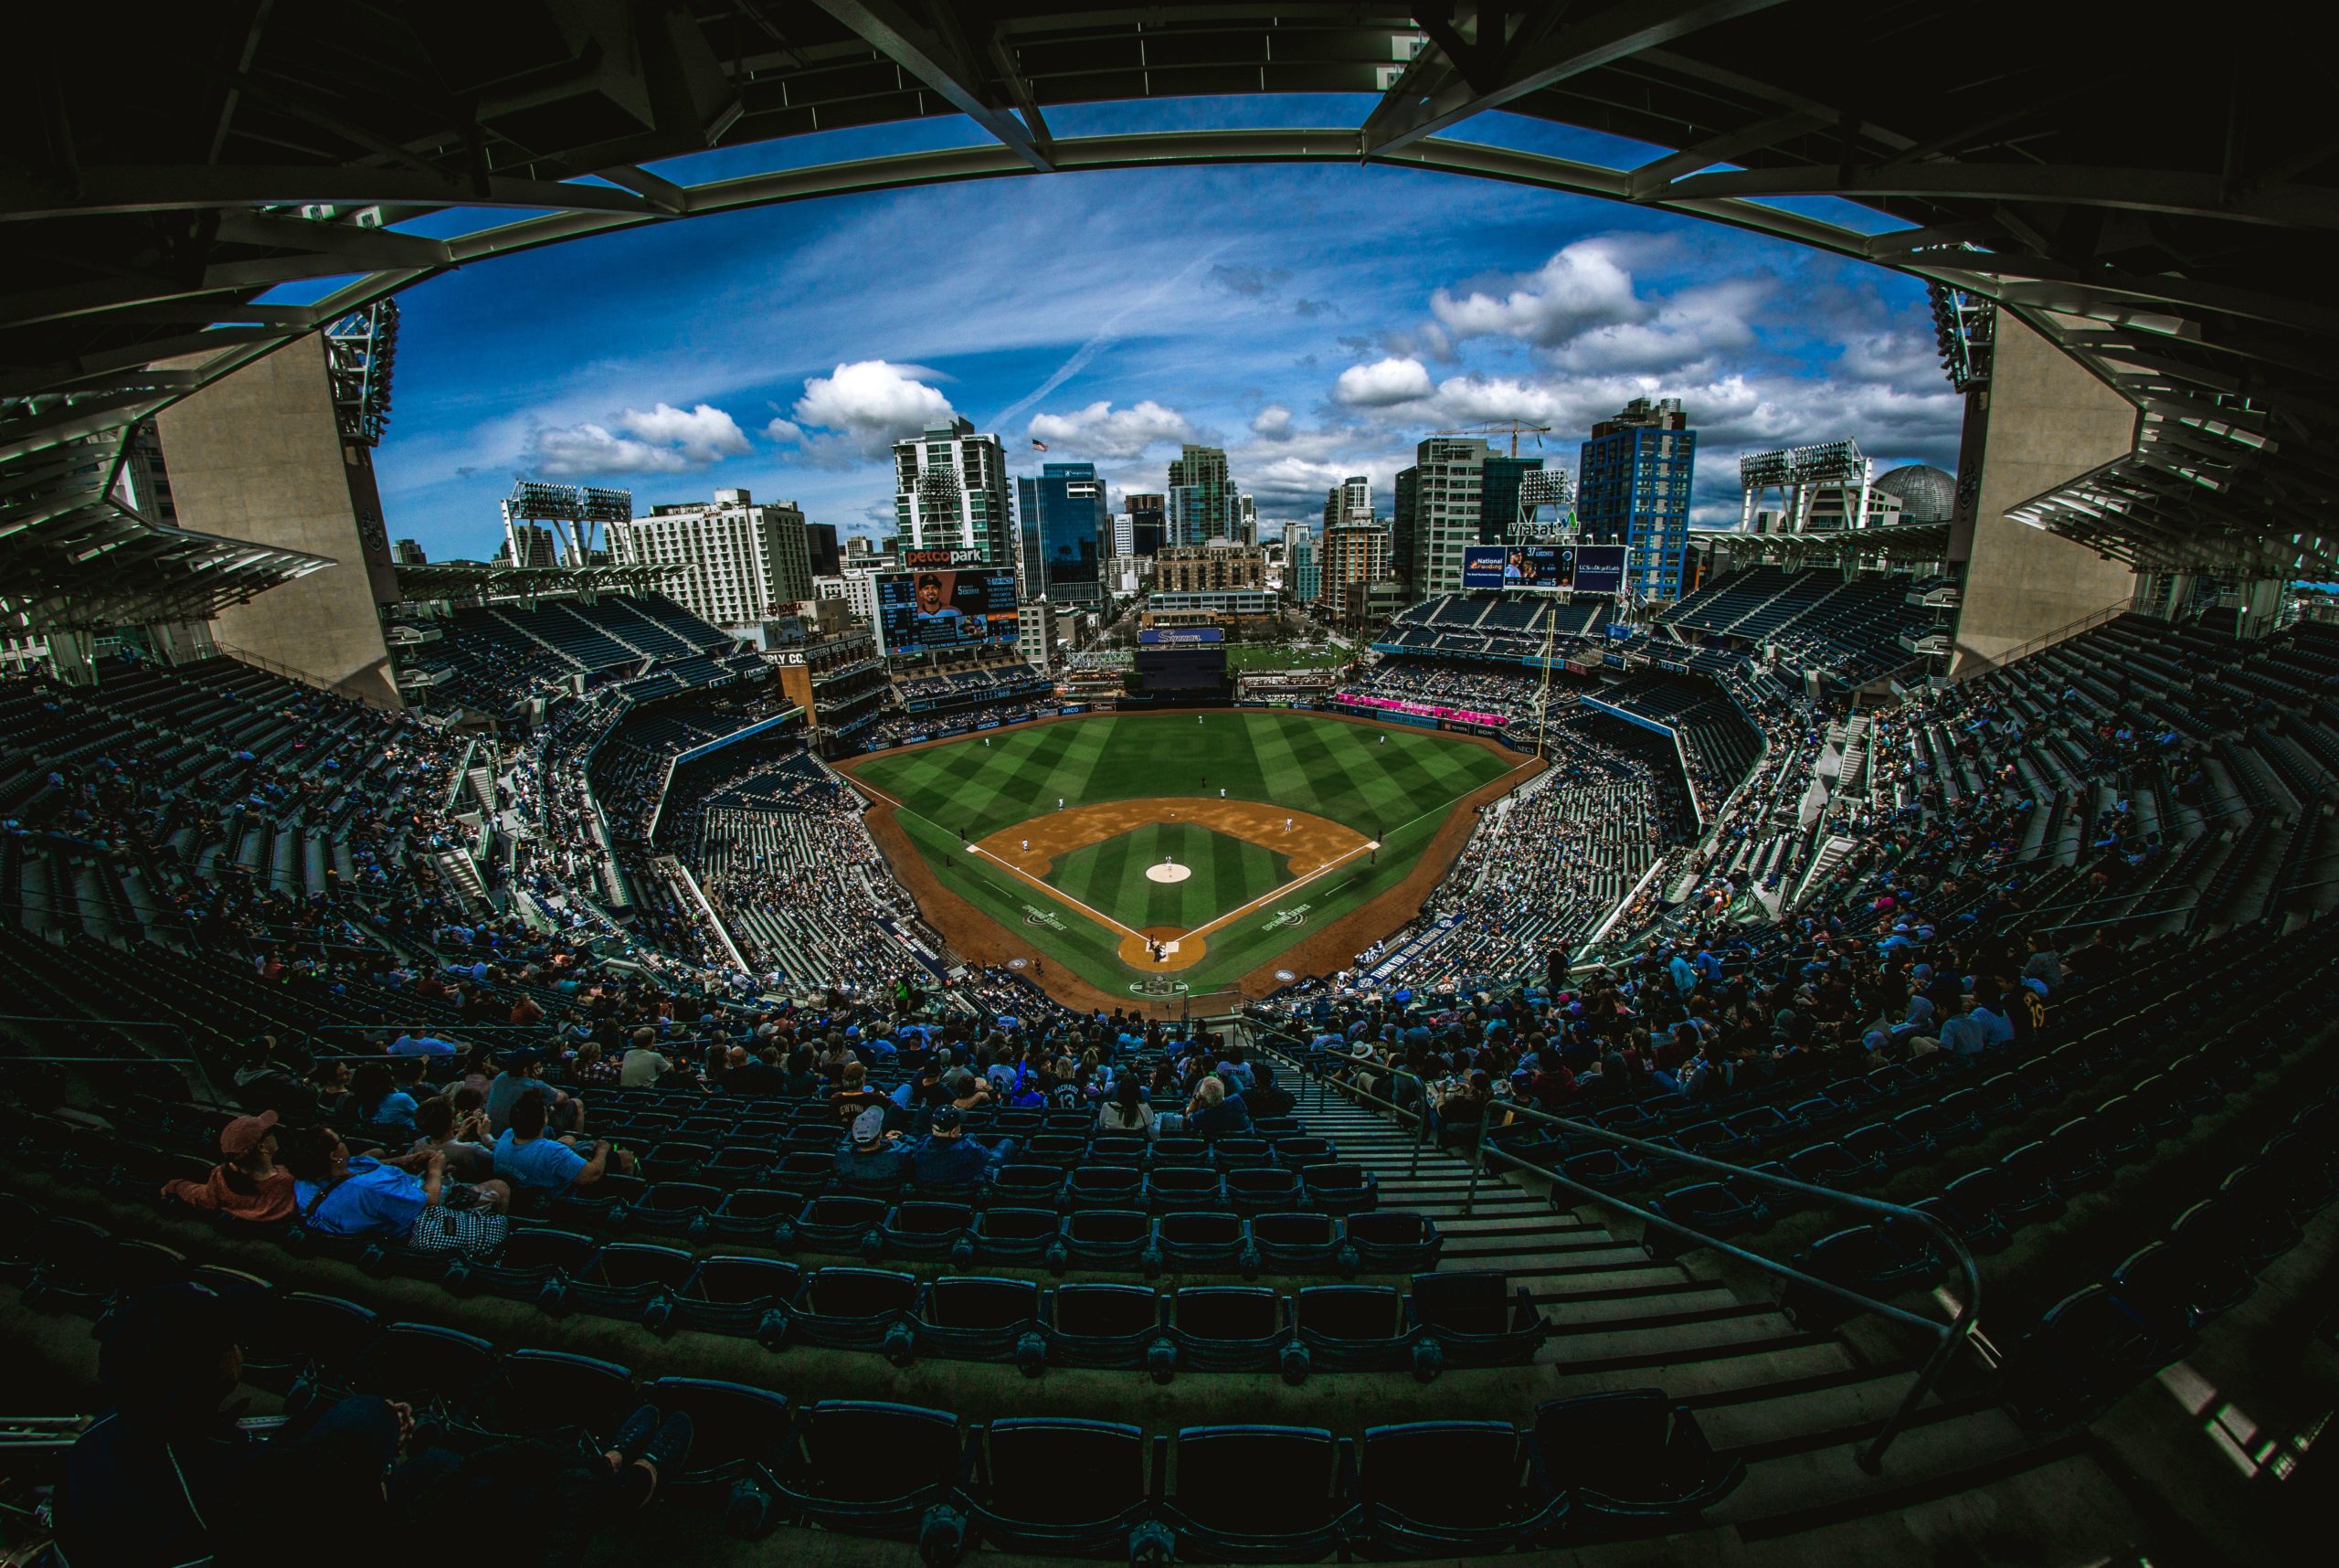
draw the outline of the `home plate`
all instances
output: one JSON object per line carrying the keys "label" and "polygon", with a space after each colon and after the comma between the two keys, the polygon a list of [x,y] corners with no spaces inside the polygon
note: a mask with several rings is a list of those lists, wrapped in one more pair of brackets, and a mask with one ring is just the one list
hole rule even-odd
{"label": "home plate", "polygon": [[1149,880],[1163,884],[1175,884],[1188,879],[1191,874],[1191,867],[1170,861],[1147,866],[1145,874]]}

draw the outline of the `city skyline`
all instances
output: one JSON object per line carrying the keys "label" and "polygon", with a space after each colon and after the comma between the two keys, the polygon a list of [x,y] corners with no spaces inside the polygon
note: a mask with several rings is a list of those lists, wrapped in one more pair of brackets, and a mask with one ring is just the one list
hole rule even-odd
{"label": "city skyline", "polygon": [[[1053,460],[1094,461],[1117,513],[1130,492],[1159,492],[1181,443],[1224,447],[1234,487],[1256,495],[1263,537],[1319,514],[1326,487],[1361,473],[1383,494],[1430,432],[1516,416],[1554,427],[1540,453],[1567,468],[1593,423],[1636,396],[1679,396],[1704,436],[1697,520],[1732,520],[1736,453],[1813,440],[1857,439],[1884,469],[1911,460],[1953,468],[1960,404],[1937,366],[1921,288],[1884,270],[1667,214],[1392,168],[1193,168],[978,185],[834,200],[556,248],[433,281],[406,294],[398,404],[378,460],[391,529],[439,556],[489,554],[498,498],[516,475],[627,485],[647,504],[735,485],[802,505],[808,518],[870,537],[892,532],[891,441],[957,416],[1000,438],[1014,480]],[[982,253],[895,271],[866,258],[915,254],[915,234],[968,228],[993,237]],[[1147,217],[1199,204],[1222,215],[1199,247]],[[1060,237],[1076,215],[1085,232],[1115,237],[1106,250],[1067,254]],[[1408,241],[1424,217],[1437,223],[1440,246]]]}

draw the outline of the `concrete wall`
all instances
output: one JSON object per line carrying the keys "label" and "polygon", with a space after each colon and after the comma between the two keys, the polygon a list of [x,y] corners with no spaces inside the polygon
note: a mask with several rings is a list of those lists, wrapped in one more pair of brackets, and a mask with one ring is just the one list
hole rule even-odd
{"label": "concrete wall", "polygon": [[396,688],[376,603],[397,598],[368,451],[362,446],[344,447],[333,415],[322,336],[312,334],[216,382],[158,416],[164,461],[182,526],[332,557],[337,564],[221,611],[213,624],[217,642],[251,652],[347,694],[388,708],[403,705]]}
{"label": "concrete wall", "polygon": [[2079,620],[2133,593],[2133,571],[2123,562],[2107,559],[2074,542],[2006,518],[2005,510],[2133,450],[2135,408],[2027,324],[2002,312],[1997,318],[1991,382],[1969,401],[1962,461],[1980,461],[1981,486],[1970,524],[1962,515],[1951,537],[1953,555],[1963,554],[1968,564],[1950,675],[1959,680],[1982,673],[2006,650]]}

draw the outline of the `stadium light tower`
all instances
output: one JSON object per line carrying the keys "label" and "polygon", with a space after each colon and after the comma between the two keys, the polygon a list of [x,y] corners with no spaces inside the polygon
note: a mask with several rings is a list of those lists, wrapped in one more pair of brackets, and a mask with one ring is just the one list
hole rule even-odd
{"label": "stadium light tower", "polygon": [[601,546],[599,530],[604,524],[628,522],[632,518],[632,497],[630,491],[572,486],[524,479],[515,481],[512,493],[501,503],[508,552],[513,562],[526,564],[530,552],[520,529],[529,524],[551,529],[560,546],[560,564],[575,567],[590,566]]}

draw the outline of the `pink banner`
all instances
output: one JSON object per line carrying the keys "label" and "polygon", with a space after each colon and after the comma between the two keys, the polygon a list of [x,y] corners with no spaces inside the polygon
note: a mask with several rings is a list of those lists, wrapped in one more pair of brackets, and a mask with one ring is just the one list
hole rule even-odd
{"label": "pink banner", "polygon": [[1402,712],[1417,715],[1490,726],[1501,726],[1510,723],[1507,715],[1424,703],[1360,694],[1343,695],[1342,701],[1363,706]]}

